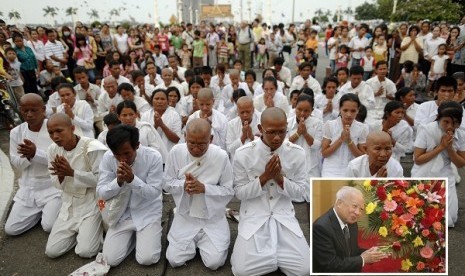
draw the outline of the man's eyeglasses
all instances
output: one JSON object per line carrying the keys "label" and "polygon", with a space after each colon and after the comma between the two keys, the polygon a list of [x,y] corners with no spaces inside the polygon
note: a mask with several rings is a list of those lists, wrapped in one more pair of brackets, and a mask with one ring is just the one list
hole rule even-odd
{"label": "man's eyeglasses", "polygon": [[267,135],[274,136],[283,136],[287,134],[287,130],[267,130],[263,129],[263,133]]}
{"label": "man's eyeglasses", "polygon": [[193,143],[186,141],[186,143],[188,146],[193,148],[194,147],[201,149],[204,149],[208,147],[209,143]]}

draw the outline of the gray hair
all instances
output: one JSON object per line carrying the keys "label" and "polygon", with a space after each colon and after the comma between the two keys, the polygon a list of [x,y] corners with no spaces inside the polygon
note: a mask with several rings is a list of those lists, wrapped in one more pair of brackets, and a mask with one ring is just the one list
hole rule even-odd
{"label": "gray hair", "polygon": [[347,198],[350,195],[358,194],[362,195],[361,191],[358,189],[354,187],[348,186],[344,186],[338,190],[336,194],[336,198],[335,203],[339,200],[343,200]]}

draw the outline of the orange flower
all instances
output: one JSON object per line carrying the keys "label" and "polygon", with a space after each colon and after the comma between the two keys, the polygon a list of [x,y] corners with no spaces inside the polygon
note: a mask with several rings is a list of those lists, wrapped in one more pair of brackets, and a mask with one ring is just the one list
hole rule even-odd
{"label": "orange flower", "polygon": [[410,196],[406,202],[406,206],[407,208],[411,207],[415,207],[420,203],[420,199],[411,197]]}
{"label": "orange flower", "polygon": [[441,231],[442,229],[442,224],[439,222],[437,221],[433,223],[433,228],[437,231]]}
{"label": "orange flower", "polygon": [[392,197],[399,197],[401,194],[401,190],[397,189],[393,190],[391,192]]}
{"label": "orange flower", "polygon": [[409,213],[413,215],[417,215],[419,212],[418,208],[414,206],[412,208],[411,206],[408,210]]}
{"label": "orange flower", "polygon": [[430,235],[430,231],[427,229],[423,229],[422,232],[423,237],[428,237]]}
{"label": "orange flower", "polygon": [[393,230],[397,229],[401,226],[406,225],[406,221],[401,217],[396,216],[398,215],[393,214],[392,217],[392,223],[391,230]]}
{"label": "orange flower", "polygon": [[421,262],[418,262],[416,266],[416,268],[418,271],[422,271],[425,267],[425,263]]}

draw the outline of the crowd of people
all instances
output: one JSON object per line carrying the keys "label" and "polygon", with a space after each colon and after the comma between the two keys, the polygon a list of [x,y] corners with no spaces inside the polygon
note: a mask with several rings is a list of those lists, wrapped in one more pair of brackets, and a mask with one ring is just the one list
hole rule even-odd
{"label": "crowd of people", "polygon": [[[457,222],[458,202],[455,186],[460,180],[458,169],[465,165],[465,123],[462,106],[465,101],[465,17],[458,26],[424,21],[412,25],[401,24],[390,33],[386,25],[377,26],[371,31],[368,25],[342,23],[326,29],[325,43],[319,43],[318,29],[308,20],[301,26],[279,24],[270,26],[256,18],[250,25],[244,21],[238,26],[201,22],[199,26],[184,24],[156,28],[147,24],[126,29],[117,25],[113,34],[108,24],[95,29],[78,23],[73,31],[67,25],[57,29],[40,27],[19,30],[0,21],[0,76],[7,78],[19,102],[19,108],[25,122],[11,131],[10,155],[12,164],[21,174],[14,204],[5,226],[6,234],[19,235],[32,227],[40,220],[45,231],[50,232],[45,253],[53,259],[72,249],[83,258],[97,255],[106,228],[103,253],[110,266],[117,266],[135,247],[137,262],[148,265],[159,261],[161,250],[161,216],[163,191],[172,195],[176,204],[176,212],[168,237],[167,259],[174,268],[195,257],[197,247],[206,267],[214,270],[225,264],[231,237],[225,215],[226,205],[234,196],[241,201],[239,229],[231,259],[234,275],[262,275],[278,269],[289,275],[309,275],[309,247],[295,216],[292,202],[309,202],[311,177],[402,177],[409,174],[400,165],[401,158],[413,155],[414,163],[411,175],[415,177],[448,177],[448,204],[449,228]],[[321,85],[315,77],[319,49],[324,44],[331,63]],[[117,213],[110,223],[104,214],[108,211]],[[367,252],[365,263],[373,259]],[[261,84],[257,72],[262,73]]]}

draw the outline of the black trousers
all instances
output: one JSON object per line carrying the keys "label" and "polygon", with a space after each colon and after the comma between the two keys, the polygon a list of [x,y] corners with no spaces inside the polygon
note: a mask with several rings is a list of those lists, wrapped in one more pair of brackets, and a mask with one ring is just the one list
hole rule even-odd
{"label": "black trousers", "polygon": [[23,87],[26,94],[29,93],[38,93],[37,84],[37,79],[36,74],[34,70],[28,70],[26,71],[21,71],[24,81]]}

